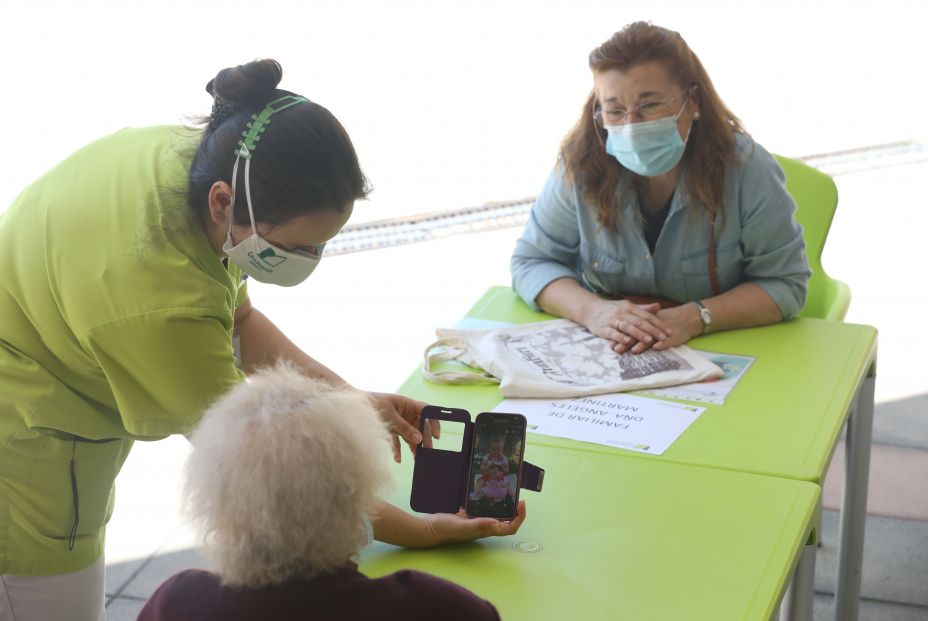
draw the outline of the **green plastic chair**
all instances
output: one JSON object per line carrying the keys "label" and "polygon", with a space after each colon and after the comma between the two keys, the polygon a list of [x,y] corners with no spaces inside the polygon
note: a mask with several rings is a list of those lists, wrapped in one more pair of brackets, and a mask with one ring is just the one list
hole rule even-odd
{"label": "green plastic chair", "polygon": [[797,204],[797,219],[804,229],[804,236],[809,264],[813,272],[808,285],[808,297],[799,316],[840,321],[844,319],[851,301],[851,289],[846,283],[830,278],[821,266],[821,256],[838,202],[837,189],[831,177],[801,162],[781,156],[775,156],[786,174],[786,188]]}

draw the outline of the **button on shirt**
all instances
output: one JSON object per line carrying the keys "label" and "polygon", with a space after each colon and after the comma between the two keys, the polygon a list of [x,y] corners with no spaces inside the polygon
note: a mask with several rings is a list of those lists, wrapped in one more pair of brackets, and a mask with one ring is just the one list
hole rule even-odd
{"label": "button on shirt", "polygon": [[[682,303],[714,296],[708,269],[709,223],[701,206],[687,196],[683,174],[676,188],[668,214],[652,255],[644,234],[636,192],[629,186],[620,187],[616,196],[617,230],[605,228],[597,221],[595,207],[583,201],[581,188],[566,181],[562,166],[553,171],[532,208],[530,218],[510,260],[514,288],[526,303],[538,310],[536,298],[549,283],[564,277],[576,279],[588,290],[607,297],[634,295],[663,297]],[[715,239],[718,281],[723,292],[743,282],[753,282],[770,295],[786,320],[797,315],[804,304],[810,271],[807,261],[801,227],[795,219],[795,203],[786,191],[783,171],[771,155],[747,136],[737,135],[736,161],[727,166],[721,216],[716,218]]]}

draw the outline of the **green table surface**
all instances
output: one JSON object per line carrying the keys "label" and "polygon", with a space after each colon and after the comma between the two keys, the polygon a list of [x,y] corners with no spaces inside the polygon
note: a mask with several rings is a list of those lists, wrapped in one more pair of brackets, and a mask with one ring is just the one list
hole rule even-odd
{"label": "green table surface", "polygon": [[[705,335],[689,342],[691,348],[756,357],[753,364],[722,405],[698,404],[706,409],[663,455],[655,456],[606,446],[529,433],[529,444],[540,444],[616,454],[643,459],[711,467],[822,482],[842,428],[862,379],[874,370],[878,332],[874,327],[814,319],[798,319],[774,325]],[[496,385],[462,386],[439,385],[425,380],[417,368],[397,392],[435,405],[467,409],[473,417],[498,405],[502,398]],[[531,311],[508,287],[491,287],[466,315],[471,318],[516,323],[549,320],[552,316]]]}
{"label": "green table surface", "polygon": [[[504,620],[702,620],[768,619],[773,616],[815,520],[820,487],[807,482],[678,464],[627,459],[585,450],[529,444],[524,457],[547,470],[542,493],[521,492],[527,506],[527,519],[516,535],[426,550],[409,550],[377,542],[364,549],[360,564],[363,573],[375,577],[408,568],[435,574],[466,587],[496,606]],[[403,464],[396,467],[396,485],[387,499],[408,509],[412,462],[406,454]],[[461,442],[453,433],[442,433],[442,442]]]}

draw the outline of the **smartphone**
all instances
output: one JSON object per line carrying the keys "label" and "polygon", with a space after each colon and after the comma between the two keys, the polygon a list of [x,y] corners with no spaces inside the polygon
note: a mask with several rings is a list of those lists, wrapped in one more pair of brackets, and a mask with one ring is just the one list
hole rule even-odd
{"label": "smartphone", "polygon": [[521,483],[522,466],[527,423],[525,416],[518,414],[485,412],[478,415],[475,421],[475,433],[469,468],[467,497],[465,509],[469,517],[490,517],[508,521],[515,517]]}

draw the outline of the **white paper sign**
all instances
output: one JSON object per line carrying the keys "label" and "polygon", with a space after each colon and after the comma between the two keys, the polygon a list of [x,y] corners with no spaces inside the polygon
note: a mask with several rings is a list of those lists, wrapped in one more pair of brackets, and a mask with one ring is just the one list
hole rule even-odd
{"label": "white paper sign", "polygon": [[567,438],[651,454],[660,455],[695,421],[706,408],[625,394],[610,394],[569,399],[505,399],[493,411],[523,414],[527,419],[529,431],[545,435]]}

